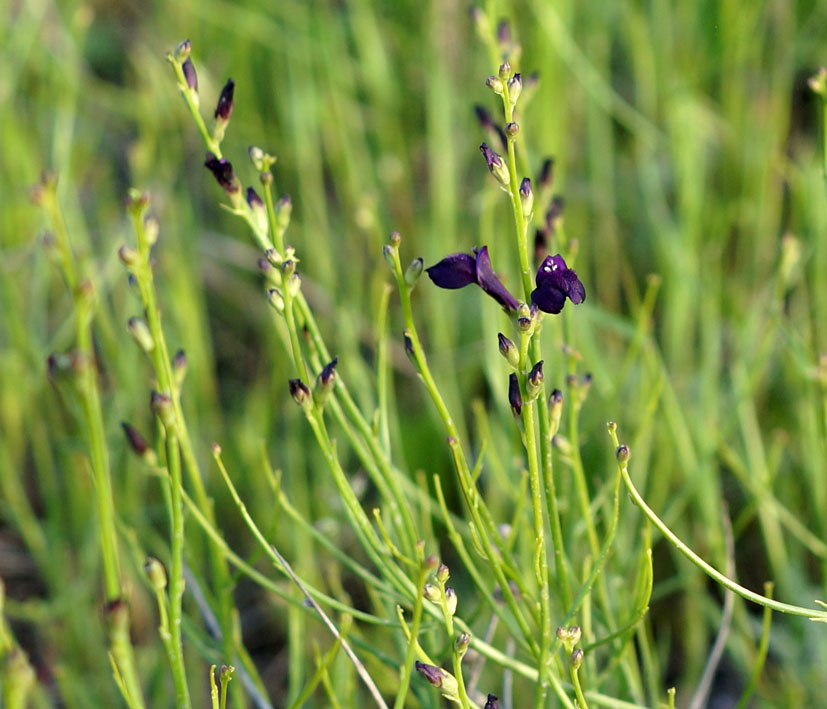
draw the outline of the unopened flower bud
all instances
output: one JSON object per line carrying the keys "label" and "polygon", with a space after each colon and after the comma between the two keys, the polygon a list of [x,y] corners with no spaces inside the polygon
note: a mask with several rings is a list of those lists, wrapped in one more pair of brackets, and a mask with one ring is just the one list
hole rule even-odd
{"label": "unopened flower bud", "polygon": [[486,703],[483,709],[500,709],[499,700],[498,702],[498,697],[492,694],[488,694]]}
{"label": "unopened flower bud", "polygon": [[151,248],[157,242],[160,230],[160,224],[157,218],[150,216],[144,219],[144,238],[146,242]]}
{"label": "unopened flower bud", "polygon": [[534,195],[530,178],[524,177],[520,185],[519,194],[523,215],[527,219],[531,218],[534,202]]}
{"label": "unopened flower bud", "polygon": [[213,175],[218,183],[228,194],[232,195],[239,192],[240,186],[234,174],[232,164],[224,158],[217,158],[212,152],[207,152],[204,165]]}
{"label": "unopened flower bud", "polygon": [[286,230],[290,222],[292,211],[292,202],[290,196],[285,194],[279,200],[276,205],[276,222],[278,229],[282,231]]}
{"label": "unopened flower bud", "polygon": [[213,116],[218,120],[226,123],[230,119],[234,106],[234,91],[235,83],[231,77],[223,87]]}
{"label": "unopened flower bud", "polygon": [[120,422],[129,445],[133,452],[144,461],[152,465],[156,462],[156,456],[154,451],[150,446],[145,439],[137,429],[127,422]]}
{"label": "unopened flower bud", "polygon": [[148,556],[143,566],[143,570],[150,582],[154,590],[161,591],[166,588],[168,581],[166,571],[162,562],[154,557]]}
{"label": "unopened flower bud", "polygon": [[512,106],[514,106],[522,92],[523,86],[522,78],[520,73],[516,73],[508,80],[507,85],[509,92],[509,99]]}
{"label": "unopened flower bud", "polygon": [[445,673],[441,668],[416,661],[415,666],[416,671],[420,673],[427,681],[435,687],[440,688],[442,687],[443,680]]}
{"label": "unopened flower bud", "polygon": [[190,56],[191,50],[191,41],[188,39],[181,41],[175,48],[174,53],[174,58],[180,62],[182,62]]}
{"label": "unopened flower bud", "polygon": [[105,619],[114,634],[123,633],[128,633],[129,623],[129,609],[127,603],[121,598],[116,598],[107,602],[104,607],[103,611]]}
{"label": "unopened flower bud", "polygon": [[308,410],[313,404],[313,397],[308,387],[299,379],[291,379],[289,382],[289,390],[292,397],[297,404],[303,409]]}
{"label": "unopened flower bud", "polygon": [[515,369],[519,367],[519,361],[520,357],[518,349],[512,340],[501,333],[498,333],[498,340],[499,350],[502,355],[508,362],[511,367]]}
{"label": "unopened flower bud", "polygon": [[232,675],[235,670],[234,666],[226,665],[222,665],[219,670],[219,680],[222,686],[229,682],[232,678]]}
{"label": "unopened flower bud", "polygon": [[404,281],[409,288],[413,287],[421,275],[423,270],[424,263],[421,257],[413,260],[409,265],[404,274]]}
{"label": "unopened flower bud", "polygon": [[494,93],[498,95],[502,95],[504,90],[502,81],[498,78],[492,75],[486,78],[486,84]]}
{"label": "unopened flower bud", "polygon": [[390,266],[391,270],[395,268],[395,261],[394,256],[395,250],[391,245],[387,244],[383,246],[383,256],[386,262]]}
{"label": "unopened flower bud", "polygon": [[630,449],[628,445],[622,443],[616,450],[616,456],[617,460],[621,465],[625,466],[628,462],[630,458]]}
{"label": "unopened flower bud", "polygon": [[456,613],[458,602],[458,597],[455,591],[452,587],[445,587],[445,594],[446,606],[449,614],[452,616]]}
{"label": "unopened flower bud", "polygon": [[549,436],[552,437],[558,432],[562,413],[563,401],[562,392],[558,389],[554,389],[549,398]]}
{"label": "unopened flower bud", "polygon": [[512,411],[515,416],[519,416],[521,414],[522,404],[522,396],[520,390],[519,382],[516,373],[511,373],[509,377],[508,398]]}
{"label": "unopened flower bud", "polygon": [[444,584],[449,580],[450,576],[450,570],[448,566],[444,564],[440,564],[436,574],[436,578],[438,582]]}
{"label": "unopened flower bud", "polygon": [[122,245],[118,251],[118,256],[124,265],[131,266],[138,263],[139,257],[137,250],[127,245]]}
{"label": "unopened flower bud", "polygon": [[150,197],[148,193],[134,188],[130,188],[127,193],[126,206],[129,212],[139,217],[142,217],[148,208],[150,203]]}
{"label": "unopened flower bud", "polygon": [[505,129],[506,134],[508,137],[513,139],[518,134],[519,130],[519,125],[515,122],[510,122],[506,124]]}
{"label": "unopened flower bud", "polygon": [[272,288],[268,290],[267,295],[268,302],[277,312],[282,313],[284,310],[285,305],[282,293],[277,288]]}
{"label": "unopened flower bud", "polygon": [[541,360],[535,364],[529,373],[526,383],[526,390],[528,401],[534,400],[542,392],[544,379],[543,368],[543,360]]}
{"label": "unopened flower bud", "polygon": [[151,392],[150,405],[152,410],[165,426],[172,424],[175,417],[174,406],[171,397],[163,393],[154,390]]}
{"label": "unopened flower bud", "polygon": [[406,354],[409,358],[412,363],[416,365],[416,358],[412,339],[407,332],[403,334],[404,343],[404,347]]}
{"label": "unopened flower bud", "polygon": [[570,660],[570,665],[573,669],[578,670],[581,666],[583,662],[584,658],[584,651],[581,649],[577,649],[571,653]]}
{"label": "unopened flower bud", "polygon": [[553,157],[547,157],[543,162],[537,181],[540,188],[544,190],[552,188],[554,177],[554,165],[555,161]]}
{"label": "unopened flower bud", "polygon": [[321,406],[325,403],[335,386],[336,374],[335,369],[338,363],[338,357],[334,357],[322,370],[317,378],[314,396],[315,401]]}
{"label": "unopened flower bud", "polygon": [[490,172],[501,185],[506,186],[509,184],[509,175],[508,170],[503,161],[500,155],[488,147],[486,143],[480,144],[480,150],[484,157]]}
{"label": "unopened flower bud", "polygon": [[188,360],[185,352],[183,349],[179,349],[174,356],[172,362],[172,371],[174,380],[176,387],[180,389],[187,371],[188,365]]}
{"label": "unopened flower bud", "polygon": [[129,333],[144,353],[148,354],[154,349],[155,345],[154,340],[146,321],[142,318],[136,317],[131,317],[127,323],[127,328]]}
{"label": "unopened flower bud", "polygon": [[389,242],[391,246],[398,248],[401,243],[402,239],[400,232],[396,231],[392,231],[389,236]]}
{"label": "unopened flower bud", "polygon": [[455,639],[454,646],[455,651],[462,657],[465,653],[470,645],[472,638],[470,634],[466,632],[460,632]]}
{"label": "unopened flower bud", "polygon": [[506,81],[511,78],[512,68],[510,64],[506,61],[500,65],[499,70],[499,77],[502,81]]}
{"label": "unopened flower bud", "polygon": [[423,589],[423,596],[428,600],[434,603],[439,603],[441,599],[441,594],[439,588],[435,585],[430,583],[426,583]]}
{"label": "unopened flower bud", "polygon": [[182,69],[187,85],[193,92],[197,92],[198,88],[198,83],[196,71],[193,63],[190,57],[187,58],[182,65]]}
{"label": "unopened flower bud", "polygon": [[268,219],[265,205],[253,187],[248,187],[246,195],[246,199],[248,206],[251,210],[254,221],[259,230],[266,231],[268,227]]}
{"label": "unopened flower bud", "polygon": [[256,146],[248,146],[248,155],[255,168],[260,172],[265,170],[264,163],[265,154],[263,150]]}

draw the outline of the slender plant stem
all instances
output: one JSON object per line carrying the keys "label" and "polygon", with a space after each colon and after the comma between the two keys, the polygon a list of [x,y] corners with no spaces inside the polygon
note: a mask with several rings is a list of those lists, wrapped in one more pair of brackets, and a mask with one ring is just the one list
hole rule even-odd
{"label": "slender plant stem", "polygon": [[827,623],[827,611],[811,609],[779,602],[749,590],[730,579],[706,562],[673,533],[667,526],[647,504],[635,487],[626,468],[622,472],[624,482],[631,496],[635,503],[649,520],[655,525],[672,545],[696,566],[719,584],[732,591],[746,600],[782,613],[808,618],[815,621]]}
{"label": "slender plant stem", "polygon": [[166,461],[169,474],[171,518],[171,564],[169,582],[169,604],[170,662],[172,671],[178,709],[189,709],[190,703],[184,661],[182,637],[182,607],[185,585],[183,569],[184,534],[184,521],[180,453],[177,434],[174,422],[170,422],[166,427]]}

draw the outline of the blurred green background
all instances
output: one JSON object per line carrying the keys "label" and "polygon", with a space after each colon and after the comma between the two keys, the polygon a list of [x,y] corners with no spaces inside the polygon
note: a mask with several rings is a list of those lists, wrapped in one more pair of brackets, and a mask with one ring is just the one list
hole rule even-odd
{"label": "blurred green background", "polygon": [[[433,263],[448,253],[487,243],[504,281],[517,283],[509,208],[485,170],[477,145],[488,138],[475,119],[474,104],[497,108],[484,78],[495,70],[462,1],[392,2],[313,0],[306,2],[63,2],[3,0],[0,13],[0,574],[7,586],[7,616],[45,686],[67,706],[114,706],[118,702],[102,638],[96,529],[82,439],[71,403],[46,377],[46,357],[71,348],[70,301],[42,249],[43,215],[27,198],[42,169],[55,169],[72,239],[100,293],[96,335],[115,486],[129,564],[138,647],[156,645],[153,601],[139,580],[143,552],[162,553],[166,519],[158,489],[128,454],[117,423],[126,419],[150,434],[149,370],[123,328],[127,318],[140,313],[115,252],[133,237],[123,211],[127,188],[147,190],[161,225],[156,274],[169,344],[186,348],[190,366],[183,403],[206,471],[211,440],[220,441],[243,498],[303,576],[336,591],[337,565],[280,518],[262,470],[262,443],[296,507],[355,554],[355,540],[341,524],[341,504],[285,385],[292,368],[277,338],[255,265],[259,256],[241,223],[217,206],[223,195],[203,166],[204,151],[163,57],[182,39],[191,38],[203,113],[209,113],[227,76],[236,80],[235,109],[223,148],[247,185],[255,179],[245,153],[251,143],[277,154],[276,188],[293,196],[293,220],[287,238],[300,255],[305,292],[363,410],[373,412],[376,308],[388,275],[380,250],[390,230],[403,233],[403,254]],[[572,316],[574,342],[595,382],[582,414],[583,453],[590,481],[607,474],[604,422],[615,419],[634,452],[633,476],[652,508],[703,557],[726,569],[721,503],[725,500],[734,529],[736,576],[751,589],[774,580],[776,598],[805,606],[827,595],[827,421],[825,409],[827,334],[827,203],[818,155],[818,106],[805,81],[826,58],[827,2],[786,0],[701,2],[536,0],[487,3],[491,19],[509,18],[522,51],[519,69],[540,79],[521,120],[521,170],[533,177],[546,155],[556,158],[554,192],[565,197],[565,232],[580,243],[576,266],[589,298]],[[444,293],[423,282],[416,292],[416,314],[447,401],[472,443],[477,436],[471,401],[483,400],[505,433],[492,433],[493,489],[502,492],[503,519],[517,495],[504,381],[493,339],[503,317],[472,292]],[[651,628],[664,683],[687,696],[698,681],[721,618],[721,592],[666,545],[656,543]],[[241,583],[237,595],[245,637],[276,706],[300,680],[302,654],[331,641],[319,624],[305,620],[291,630],[285,607],[251,584]],[[395,385],[391,433],[396,461],[407,470],[442,474],[459,510],[444,436],[401,347],[402,319],[393,295],[390,327]],[[817,706],[827,683],[827,642],[822,625],[777,616],[757,706]],[[723,706],[744,687],[756,646],[761,614],[739,601],[715,692]],[[254,549],[219,480],[210,472],[218,519],[231,545],[245,555]],[[170,687],[160,650],[142,654],[148,696],[161,707]],[[639,514],[627,504],[613,562],[619,571],[639,547]],[[548,327],[546,383],[562,387],[565,376],[558,331]]]}

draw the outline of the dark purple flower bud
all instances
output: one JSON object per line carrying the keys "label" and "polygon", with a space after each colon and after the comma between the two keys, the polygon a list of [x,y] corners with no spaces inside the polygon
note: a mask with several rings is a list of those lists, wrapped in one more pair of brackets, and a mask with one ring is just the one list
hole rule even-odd
{"label": "dark purple flower bud", "polygon": [[491,135],[496,135],[503,149],[506,149],[507,143],[507,139],[502,127],[494,122],[489,112],[483,107],[479,105],[475,105],[474,109],[477,118],[482,128]]}
{"label": "dark purple flower bud", "polygon": [[504,286],[494,273],[491,264],[487,246],[483,246],[476,254],[476,280],[485,293],[491,296],[504,307],[513,310],[517,310],[519,306],[517,301]]}
{"label": "dark purple flower bud", "polygon": [[534,263],[538,263],[542,261],[547,254],[547,245],[546,234],[544,230],[538,229],[535,231],[534,246]]}
{"label": "dark purple flower bud", "polygon": [[505,131],[508,138],[514,138],[518,134],[519,130],[519,125],[515,122],[508,122],[505,127]]}
{"label": "dark purple flower bud", "polygon": [[535,364],[528,375],[526,385],[528,399],[533,400],[539,395],[542,390],[544,380],[543,367],[543,360],[541,360]]}
{"label": "dark purple flower bud", "polygon": [[428,275],[437,286],[446,289],[458,289],[477,282],[476,275],[476,258],[470,254],[458,253],[448,256],[433,266],[426,269]]}
{"label": "dark purple flower bud", "polygon": [[554,256],[549,256],[545,258],[536,274],[536,288],[531,294],[532,303],[537,305],[544,312],[556,314],[562,310],[567,296],[575,304],[581,303],[585,298],[585,290],[575,271],[568,268],[562,256],[558,254]]}
{"label": "dark purple flower bud", "polygon": [[409,334],[406,332],[403,336],[404,343],[404,347],[406,354],[413,363],[416,364],[415,352],[412,340]]}
{"label": "dark purple flower bud", "polygon": [[338,363],[338,357],[334,357],[322,370],[317,378],[315,390],[314,398],[320,406],[324,404],[335,386],[336,373],[335,369]]}
{"label": "dark purple flower bud", "polygon": [[127,422],[121,422],[121,425],[130,447],[135,454],[141,458],[145,459],[153,451],[143,436],[131,425]]}
{"label": "dark purple flower bud", "polygon": [[246,200],[248,205],[252,209],[260,209],[265,207],[264,203],[258,195],[253,187],[248,187],[246,195]]}
{"label": "dark purple flower bud", "polygon": [[519,195],[523,213],[527,220],[530,218],[533,209],[534,201],[534,195],[530,178],[524,177],[520,185],[519,191]]}
{"label": "dark purple flower bud", "polygon": [[498,697],[492,694],[488,694],[486,703],[483,709],[499,709],[500,706],[498,701]]}
{"label": "dark purple flower bud", "polygon": [[196,71],[190,58],[188,56],[182,65],[182,70],[188,87],[194,91],[198,91],[198,83]]}
{"label": "dark purple flower bud", "polygon": [[289,390],[292,397],[297,404],[303,409],[312,406],[313,401],[311,392],[307,386],[299,379],[291,379],[289,382]]}
{"label": "dark purple flower bud", "polygon": [[240,187],[235,177],[232,165],[229,161],[224,158],[219,159],[212,152],[207,152],[204,165],[211,171],[220,186],[229,194],[233,194],[238,192]]}
{"label": "dark purple flower bud", "polygon": [[511,408],[515,416],[519,416],[521,414],[522,404],[522,398],[518,379],[516,373],[509,374],[509,380],[508,397]]}
{"label": "dark purple flower bud", "polygon": [[519,365],[519,359],[520,357],[518,349],[514,343],[507,337],[501,333],[498,333],[498,339],[499,351],[512,367],[516,369]]}
{"label": "dark purple flower bud", "polygon": [[489,170],[494,177],[504,186],[509,185],[509,176],[508,171],[500,155],[491,149],[484,141],[480,146],[480,150],[484,157]]}
{"label": "dark purple flower bud", "polygon": [[497,30],[497,36],[498,42],[502,45],[507,45],[511,43],[512,39],[510,24],[507,19],[503,19],[498,23]]}
{"label": "dark purple flower bud", "polygon": [[545,217],[546,225],[546,229],[552,234],[554,233],[562,216],[565,203],[563,198],[559,196],[554,196]]}
{"label": "dark purple flower bud", "polygon": [[555,161],[553,157],[547,157],[542,164],[539,176],[538,176],[537,181],[541,189],[549,188],[553,185],[554,173],[554,167]]}
{"label": "dark purple flower bud", "polygon": [[416,671],[420,673],[429,683],[438,688],[442,687],[444,672],[441,668],[416,661],[415,666]]}
{"label": "dark purple flower bud", "polygon": [[214,117],[224,122],[229,121],[234,105],[234,81],[230,78],[223,87],[215,110]]}

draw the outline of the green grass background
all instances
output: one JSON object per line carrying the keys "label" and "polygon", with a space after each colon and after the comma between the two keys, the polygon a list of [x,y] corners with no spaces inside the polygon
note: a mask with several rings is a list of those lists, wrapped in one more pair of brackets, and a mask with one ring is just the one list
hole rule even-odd
{"label": "green grass background", "polygon": [[[26,196],[43,168],[55,169],[73,243],[98,287],[96,330],[105,418],[142,675],[151,705],[169,706],[170,682],[156,631],[155,607],[139,573],[144,553],[165,554],[166,515],[158,487],[126,450],[117,422],[127,420],[152,435],[149,367],[124,331],[126,318],[140,313],[115,252],[132,237],[123,206],[128,186],[150,191],[161,228],[156,274],[169,343],[186,349],[190,364],[183,402],[225,536],[243,556],[256,550],[210,461],[209,443],[218,440],[243,499],[301,576],[360,607],[370,605],[363,590],[279,512],[262,467],[262,445],[295,506],[350,554],[360,556],[334,487],[285,384],[293,369],[278,339],[256,270],[257,255],[242,224],[216,206],[223,196],[203,166],[203,150],[163,56],[186,36],[192,40],[203,111],[209,111],[227,75],[236,80],[236,105],[223,149],[247,184],[256,177],[244,154],[251,143],[277,154],[276,185],[294,199],[288,240],[299,252],[307,297],[363,411],[375,410],[376,303],[390,278],[380,253],[389,230],[403,233],[403,255],[433,263],[447,253],[487,243],[505,280],[517,284],[508,205],[490,179],[476,147],[486,137],[474,118],[473,104],[496,107],[484,77],[496,70],[477,38],[464,2],[104,2],[3,1],[0,10],[0,573],[7,586],[6,614],[40,676],[42,705],[117,706],[101,621],[99,560],[93,497],[76,406],[46,378],[46,356],[72,347],[71,303],[39,240],[45,221]],[[604,424],[614,419],[633,452],[633,477],[649,503],[701,556],[726,569],[721,503],[734,524],[736,577],[751,589],[774,580],[776,598],[803,606],[826,596],[827,439],[823,353],[827,352],[827,204],[817,151],[818,113],[805,81],[826,58],[827,3],[815,1],[490,2],[493,18],[509,17],[523,50],[519,69],[541,76],[521,123],[521,169],[533,176],[547,154],[556,158],[554,191],[566,197],[565,233],[579,242],[577,268],[589,297],[571,313],[573,340],[595,382],[580,420],[584,462],[596,494],[614,466]],[[486,405],[492,430],[485,488],[500,519],[509,520],[519,496],[519,464],[494,335],[504,324],[495,306],[470,292],[446,293],[423,281],[415,293],[416,312],[440,386],[472,448],[480,436],[472,402]],[[655,585],[648,628],[660,699],[674,683],[686,702],[702,671],[721,618],[722,592],[658,537],[654,537]],[[313,669],[312,648],[332,643],[325,628],[244,580],[236,592],[246,641],[277,707],[296,695]],[[390,335],[394,382],[390,433],[396,462],[404,469],[442,475],[457,512],[462,510],[440,424],[402,351],[398,298],[391,295]],[[777,616],[755,706],[818,706],[827,682],[827,642],[823,625]],[[760,612],[738,601],[715,696],[737,698],[749,675],[760,633]],[[607,583],[621,587],[641,550],[639,512],[625,501]],[[188,659],[196,705],[204,695],[211,642],[191,606]],[[346,660],[334,663],[331,680],[346,707],[362,692]],[[558,331],[549,327],[546,383],[563,387],[565,376]],[[402,660],[390,630],[366,628],[365,641]],[[576,507],[563,504],[576,566],[578,545]],[[378,682],[393,692],[395,670],[372,661]],[[422,536],[452,559],[440,527]],[[454,579],[461,599],[474,593],[457,562]],[[411,701],[437,707],[437,699],[420,686]],[[344,450],[343,462],[359,483],[358,461]],[[608,690],[625,699],[620,678]]]}

